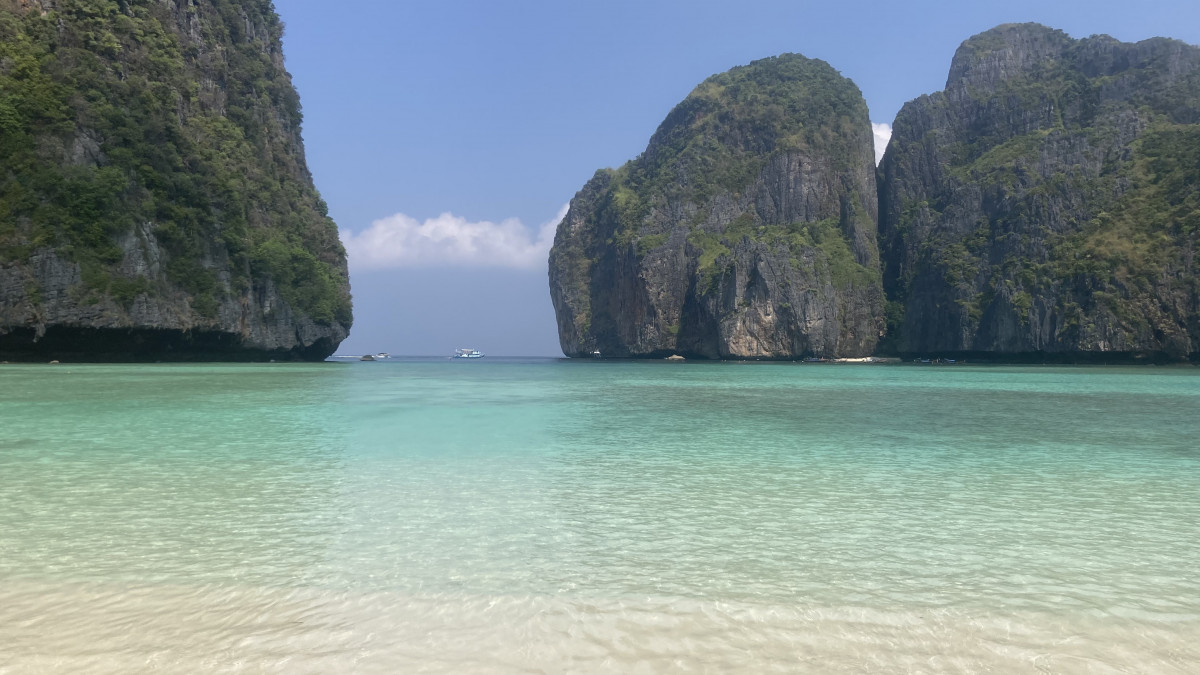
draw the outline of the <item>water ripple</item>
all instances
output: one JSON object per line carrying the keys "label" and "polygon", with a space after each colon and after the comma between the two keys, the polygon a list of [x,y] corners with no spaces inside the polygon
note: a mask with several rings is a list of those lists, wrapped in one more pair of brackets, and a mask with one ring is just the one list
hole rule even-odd
{"label": "water ripple", "polygon": [[362,366],[5,366],[0,415],[0,672],[672,672],[1195,672],[1200,666],[1200,462],[1196,372],[1159,369],[849,368],[720,364],[471,364],[389,362]]}

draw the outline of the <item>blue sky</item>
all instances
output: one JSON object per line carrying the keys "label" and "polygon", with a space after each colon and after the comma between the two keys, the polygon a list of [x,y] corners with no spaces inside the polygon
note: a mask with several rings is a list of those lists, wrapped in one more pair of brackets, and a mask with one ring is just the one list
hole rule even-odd
{"label": "blue sky", "polygon": [[905,101],[942,88],[953,52],[965,38],[1004,22],[1038,21],[1080,38],[1101,32],[1129,42],[1161,35],[1200,45],[1200,3],[1194,0],[946,2],[811,2],[804,0],[543,2],[362,0],[349,4],[322,0],[274,0],[285,24],[285,62],[301,95],[308,163],[350,250],[356,325],[338,353],[450,354],[456,347],[474,347],[494,355],[560,356],[546,275],[546,248],[564,206],[598,168],[618,166],[639,153],[666,113],[705,77],[760,58],[790,51],[825,60],[860,86],[875,123],[889,124]]}

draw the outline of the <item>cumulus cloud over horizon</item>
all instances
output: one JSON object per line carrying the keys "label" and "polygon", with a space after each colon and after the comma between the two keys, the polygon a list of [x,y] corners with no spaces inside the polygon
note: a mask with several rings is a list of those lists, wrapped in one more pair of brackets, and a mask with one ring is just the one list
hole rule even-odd
{"label": "cumulus cloud over horizon", "polygon": [[[401,212],[375,221],[367,228],[358,233],[340,229],[339,235],[347,251],[350,265],[355,269],[372,270],[393,268],[470,267],[510,268],[531,270],[544,266],[558,225],[566,215],[569,205],[564,205],[555,216],[534,229],[526,226],[517,218],[509,218],[499,222],[483,221],[473,222],[447,211],[435,217],[420,221]],[[892,133],[891,124],[872,123],[876,164],[880,163]]]}
{"label": "cumulus cloud over horizon", "polygon": [[892,129],[889,123],[871,123],[874,137],[874,145],[876,164],[880,163],[892,134]]}
{"label": "cumulus cloud over horizon", "polygon": [[554,217],[533,230],[514,217],[497,223],[486,221],[471,222],[450,212],[421,221],[402,213],[374,221],[370,227],[356,234],[342,229],[339,234],[346,248],[351,267],[355,269],[371,269],[433,267],[497,267],[521,269],[535,269],[545,265],[557,226],[569,208],[565,204]]}

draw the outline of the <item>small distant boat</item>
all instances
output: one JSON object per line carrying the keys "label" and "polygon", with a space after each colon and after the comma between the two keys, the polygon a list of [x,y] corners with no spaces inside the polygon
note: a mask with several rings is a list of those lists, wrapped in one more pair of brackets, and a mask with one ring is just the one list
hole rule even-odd
{"label": "small distant boat", "polygon": [[598,350],[592,352],[592,354],[591,354],[593,358],[602,358],[601,352]]}
{"label": "small distant boat", "polygon": [[377,359],[372,355],[368,354],[360,357],[359,361],[374,361]]}
{"label": "small distant boat", "polygon": [[387,359],[390,358],[390,354],[385,352],[381,352],[374,355],[375,360]]}
{"label": "small distant boat", "polygon": [[484,354],[475,349],[465,348],[459,348],[452,357],[458,359],[472,359],[483,358]]}

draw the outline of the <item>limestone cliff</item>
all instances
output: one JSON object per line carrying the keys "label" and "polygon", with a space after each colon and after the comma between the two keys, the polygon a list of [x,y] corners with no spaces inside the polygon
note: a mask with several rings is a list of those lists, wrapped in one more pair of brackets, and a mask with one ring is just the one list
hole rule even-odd
{"label": "limestone cliff", "polygon": [[568,214],[558,228],[548,267],[562,350],[569,356],[656,357],[677,353],[691,357],[786,359],[809,356],[857,356],[871,353],[881,332],[883,300],[875,235],[877,205],[871,129],[866,106],[857,87],[825,63],[793,54],[761,60],[709,78],[673,109],[651,139],[645,153],[617,170],[600,170],[572,200]]}
{"label": "limestone cliff", "polygon": [[268,359],[323,359],[347,336],[351,320],[346,257],[306,166],[301,139],[299,102],[283,64],[280,23],[269,0],[0,0],[0,273],[0,358],[105,360]]}
{"label": "limestone cliff", "polygon": [[889,336],[881,348],[900,354],[958,354],[1010,358],[1135,358],[1180,359],[1200,352],[1200,288],[1195,259],[1200,222],[1200,49],[1162,37],[1128,45],[1103,35],[1078,41],[1042,25],[1005,25],[968,39],[955,53],[945,91],[906,103],[895,122],[892,140],[880,168],[880,246],[888,298]]}

